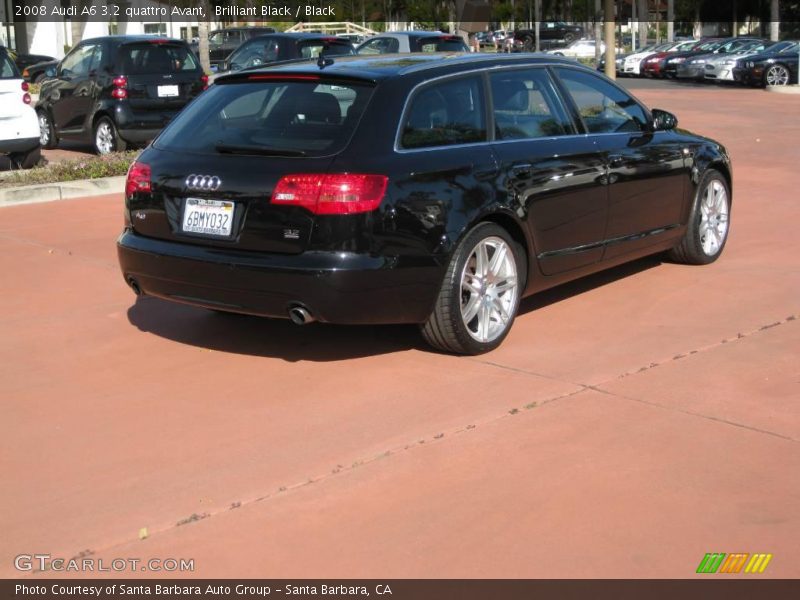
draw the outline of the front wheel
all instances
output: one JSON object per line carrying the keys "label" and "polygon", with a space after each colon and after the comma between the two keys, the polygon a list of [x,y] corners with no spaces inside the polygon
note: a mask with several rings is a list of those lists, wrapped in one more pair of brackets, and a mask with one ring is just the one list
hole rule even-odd
{"label": "front wheel", "polygon": [[94,130],[94,145],[96,153],[100,155],[104,155],[116,151],[124,151],[128,148],[126,142],[120,138],[114,123],[107,117],[102,117],[96,122]]}
{"label": "front wheel", "polygon": [[442,351],[470,355],[482,354],[499,346],[509,332],[517,313],[527,270],[527,263],[524,251],[503,228],[493,223],[481,223],[468,233],[458,246],[452,257],[432,313],[422,328],[422,335],[429,344]]}
{"label": "front wheel", "polygon": [[686,232],[678,245],[670,251],[669,258],[679,263],[699,265],[714,262],[723,251],[729,231],[730,199],[729,186],[724,176],[716,170],[709,169],[702,178],[695,197]]}
{"label": "front wheel", "polygon": [[56,147],[58,142],[52,121],[47,113],[43,109],[37,113],[37,115],[40,131],[40,144],[42,148],[51,149]]}

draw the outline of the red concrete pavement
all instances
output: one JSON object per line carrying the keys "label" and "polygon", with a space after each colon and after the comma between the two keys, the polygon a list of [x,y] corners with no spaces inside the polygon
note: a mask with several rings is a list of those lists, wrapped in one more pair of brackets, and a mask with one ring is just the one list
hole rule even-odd
{"label": "red concrete pavement", "polygon": [[227,316],[132,296],[117,271],[113,241],[121,226],[120,198],[106,197],[0,209],[0,394],[4,415],[0,428],[0,464],[4,481],[0,502],[0,576],[15,576],[13,557],[24,552],[61,556],[195,558],[195,575],[237,577],[690,577],[705,552],[769,552],[775,555],[764,576],[800,577],[800,404],[800,240],[797,234],[796,165],[800,163],[797,99],[758,91],[676,87],[672,92],[644,90],[638,94],[649,104],[677,112],[682,125],[726,143],[735,162],[733,227],[725,256],[711,267],[685,267],[648,259],[530,298],[503,347],[477,359],[429,353],[412,327],[295,327],[286,322]]}

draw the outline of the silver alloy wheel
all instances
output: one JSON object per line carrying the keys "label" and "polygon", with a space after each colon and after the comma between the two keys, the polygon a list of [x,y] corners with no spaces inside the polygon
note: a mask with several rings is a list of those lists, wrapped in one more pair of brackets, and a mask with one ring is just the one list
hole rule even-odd
{"label": "silver alloy wheel", "polygon": [[712,179],[707,186],[700,203],[700,209],[701,217],[699,227],[699,237],[703,251],[707,256],[714,256],[720,252],[728,231],[729,215],[729,209],[727,191],[721,182],[717,179]]}
{"label": "silver alloy wheel", "polygon": [[766,74],[766,81],[768,86],[783,85],[788,85],[790,76],[788,69],[781,65],[774,65],[769,68]]}
{"label": "silver alloy wheel", "polygon": [[114,150],[114,136],[110,122],[104,121],[98,125],[95,136],[95,145],[100,154],[108,154]]}
{"label": "silver alloy wheel", "polygon": [[43,147],[49,143],[50,139],[50,128],[49,121],[48,117],[44,114],[40,112],[38,119],[40,130],[40,145]]}
{"label": "silver alloy wheel", "polygon": [[511,248],[501,237],[491,236],[480,241],[471,251],[465,263],[461,276],[461,314],[462,320],[470,336],[479,342],[486,343],[495,340],[505,332],[512,320],[517,301],[518,281],[516,263]]}

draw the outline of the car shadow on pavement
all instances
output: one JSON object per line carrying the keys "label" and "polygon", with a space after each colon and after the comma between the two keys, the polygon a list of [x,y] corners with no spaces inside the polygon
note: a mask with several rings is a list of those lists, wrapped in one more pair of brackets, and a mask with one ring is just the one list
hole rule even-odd
{"label": "car shadow on pavement", "polygon": [[139,297],[127,311],[129,322],[141,331],[148,332],[180,343],[222,352],[283,359],[290,362],[307,361],[321,362],[338,361],[390,353],[425,347],[418,330],[414,325],[347,326],[314,323],[302,326],[295,325],[287,319],[273,319],[254,316],[217,312],[149,297]]}
{"label": "car shadow on pavement", "polygon": [[525,298],[521,302],[518,315],[522,315],[574,296],[585,293],[663,264],[663,255],[655,255],[646,257],[557,286]]}
{"label": "car shadow on pavement", "polygon": [[[277,358],[292,362],[305,361],[322,362],[339,361],[415,349],[434,352],[423,341],[417,327],[410,325],[347,326],[315,323],[299,327],[286,319],[274,319],[229,313],[221,313],[150,297],[138,297],[127,313],[129,322],[140,330],[184,344],[221,352]],[[518,315],[523,315],[554,303],[595,289],[660,265],[662,261],[659,256],[650,256],[536,294],[523,300]]]}

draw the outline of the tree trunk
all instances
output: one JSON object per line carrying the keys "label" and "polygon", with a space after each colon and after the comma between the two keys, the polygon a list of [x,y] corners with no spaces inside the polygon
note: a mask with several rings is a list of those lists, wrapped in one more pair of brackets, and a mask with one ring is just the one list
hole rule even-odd
{"label": "tree trunk", "polygon": [[639,40],[639,47],[642,48],[647,45],[649,12],[648,0],[637,0],[638,4],[638,16],[639,22],[638,26]]}
{"label": "tree trunk", "polygon": [[671,43],[674,41],[674,0],[667,0],[667,41]]}
{"label": "tree trunk", "polygon": [[616,54],[615,33],[614,29],[615,23],[614,4],[614,0],[604,0],[604,23],[605,53],[605,75],[612,79],[616,79]]}
{"label": "tree trunk", "polygon": [[770,41],[779,41],[780,22],[779,0],[771,0],[770,29]]}
{"label": "tree trunk", "polygon": [[596,64],[599,64],[601,53],[602,27],[603,27],[602,12],[602,0],[595,0],[595,23],[594,28],[595,50],[595,58]]}
{"label": "tree trunk", "polygon": [[[209,20],[198,20],[198,52],[202,69],[206,73],[210,73],[211,69],[209,51]],[[208,0],[203,0],[202,5],[206,15],[211,15],[210,6]]]}

